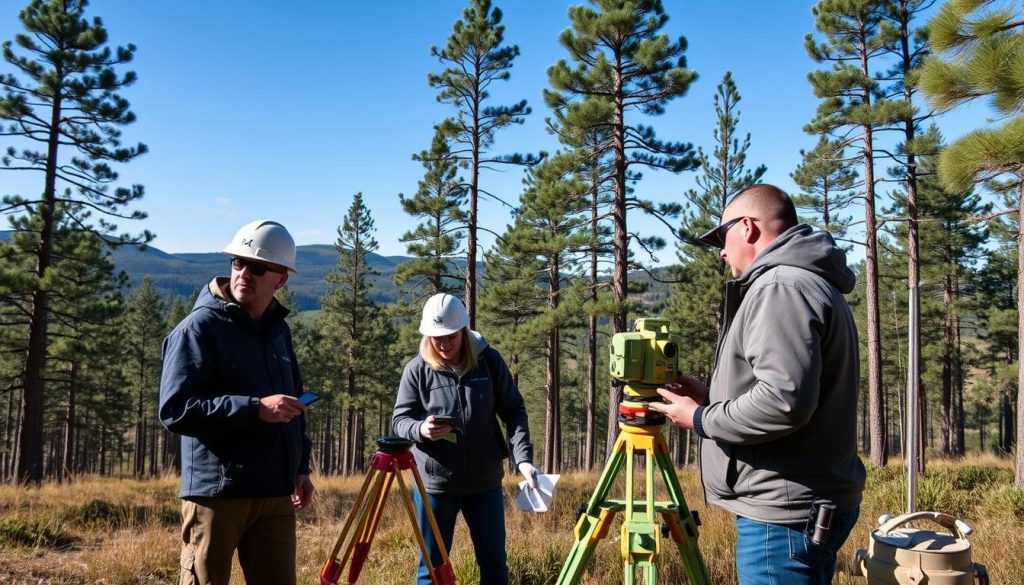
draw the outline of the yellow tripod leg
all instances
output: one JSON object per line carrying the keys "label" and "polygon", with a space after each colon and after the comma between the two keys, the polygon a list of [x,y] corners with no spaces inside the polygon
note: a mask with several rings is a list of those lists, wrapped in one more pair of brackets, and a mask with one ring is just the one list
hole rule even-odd
{"label": "yellow tripod leg", "polygon": [[[345,551],[344,560],[337,558],[350,531],[353,527],[356,518],[362,516],[370,497],[375,498],[380,489],[383,478],[382,473],[372,467],[363,483],[339,537],[330,556],[321,571],[320,580],[322,585],[329,585],[337,583],[344,565],[350,554],[354,537]],[[360,525],[363,519],[354,525]]]}
{"label": "yellow tripod leg", "polygon": [[415,486],[424,504],[424,508],[434,539],[437,544],[443,561],[436,567],[432,566],[431,556],[424,541],[415,512],[412,499],[412,495],[401,476],[397,479],[402,493],[402,500],[414,532],[415,538],[420,549],[421,554],[433,585],[455,585],[455,577],[446,548],[427,496],[424,484],[417,468],[413,466],[411,470]]}
{"label": "yellow tripod leg", "polygon": [[358,537],[354,539],[349,550],[352,552],[349,579],[350,584],[356,582],[367,557],[380,520],[381,515],[394,479],[398,472],[393,463],[382,474],[383,479],[382,486],[376,492],[376,496],[367,510],[359,526]]}

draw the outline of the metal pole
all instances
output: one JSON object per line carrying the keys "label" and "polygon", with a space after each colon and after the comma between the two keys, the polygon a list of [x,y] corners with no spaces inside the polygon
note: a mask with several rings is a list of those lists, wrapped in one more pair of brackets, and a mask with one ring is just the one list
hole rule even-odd
{"label": "metal pole", "polygon": [[907,504],[906,513],[916,512],[916,498],[918,447],[917,433],[918,401],[918,386],[919,356],[918,337],[915,333],[918,329],[919,301],[917,284],[912,282],[909,288],[908,351],[906,434],[905,450],[907,469]]}

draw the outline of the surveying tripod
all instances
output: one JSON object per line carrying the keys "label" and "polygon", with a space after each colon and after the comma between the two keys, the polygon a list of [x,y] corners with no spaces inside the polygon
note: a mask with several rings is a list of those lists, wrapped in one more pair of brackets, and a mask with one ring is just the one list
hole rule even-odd
{"label": "surveying tripod", "polygon": [[[576,539],[555,585],[577,585],[599,540],[606,536],[611,522],[617,512],[622,511],[624,516],[620,534],[621,552],[624,563],[624,585],[633,585],[636,581],[636,568],[641,568],[645,585],[657,584],[657,560],[660,553],[660,537],[670,535],[679,550],[689,585],[710,585],[710,579],[697,546],[697,521],[688,508],[669,456],[668,447],[660,431],[665,421],[664,415],[647,410],[644,399],[630,397],[619,405],[619,433],[609,458],[592,495],[582,512],[575,528]],[[608,494],[624,463],[626,467],[625,486],[625,500],[609,499]],[[634,474],[635,455],[643,455],[645,460],[643,495],[635,494]],[[659,470],[671,502],[654,501],[654,484],[655,466]],[[667,530],[658,525],[655,514],[660,514]]]}
{"label": "surveying tripod", "polygon": [[[397,480],[403,503],[413,527],[415,537],[433,585],[455,585],[455,576],[425,491],[424,486],[410,449],[414,442],[398,437],[378,437],[378,449],[371,461],[371,467],[331,554],[321,571],[320,578],[321,585],[337,585],[345,566],[349,565],[348,584],[356,584],[379,524],[380,517],[392,483]],[[411,470],[419,494],[423,502],[430,526],[441,553],[442,563],[436,567],[431,566],[430,556],[419,528],[410,493],[402,476],[402,470]],[[338,558],[354,520],[358,518],[342,557]]]}

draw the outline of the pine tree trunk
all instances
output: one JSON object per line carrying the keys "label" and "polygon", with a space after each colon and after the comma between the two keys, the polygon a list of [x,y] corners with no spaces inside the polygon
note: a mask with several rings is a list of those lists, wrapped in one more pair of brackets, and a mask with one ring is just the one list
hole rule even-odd
{"label": "pine tree trunk", "polygon": [[877,272],[878,260],[873,162],[873,129],[869,126],[864,126],[863,135],[864,155],[865,195],[864,205],[865,209],[866,251],[866,293],[868,364],[870,451],[871,462],[879,467],[885,466],[887,459],[887,451],[885,441],[884,403],[881,370],[881,341],[879,317],[878,276]]}
{"label": "pine tree trunk", "polygon": [[[1018,292],[1017,304],[1018,312],[1018,345],[1017,350],[1018,364],[1024,357],[1024,331],[1024,183],[1021,183],[1018,194],[1018,206],[1019,228],[1017,241],[1018,263],[1018,280],[1017,284]],[[1015,478],[1015,486],[1024,490],[1024,367],[1018,367],[1017,392],[1016,441]]]}
{"label": "pine tree trunk", "polygon": [[72,361],[69,370],[69,380],[65,426],[64,446],[60,468],[63,470],[69,470],[74,469],[74,457],[77,438],[75,431],[76,419],[77,415],[76,411],[77,401],[77,380],[78,366],[77,362]]}
{"label": "pine tree trunk", "polygon": [[[597,352],[597,344],[598,322],[597,316],[592,314],[588,319],[587,366],[586,433],[583,464],[584,469],[589,470],[593,469],[595,462],[596,436]],[[591,234],[594,239],[590,257],[589,295],[591,303],[597,304],[599,228],[599,196],[601,183],[599,178],[593,178],[591,186]]]}
{"label": "pine tree trunk", "polygon": [[[954,401],[954,454],[959,457],[963,457],[966,451],[965,438],[965,421],[966,417],[964,407],[964,390],[963,361],[961,331],[961,319],[954,315],[954,334],[955,338],[954,345],[953,379]],[[958,298],[960,293],[957,280],[954,280],[954,295]]]}
{"label": "pine tree trunk", "polygon": [[342,471],[344,475],[352,475],[355,471],[356,433],[355,406],[350,402],[347,407],[346,416],[346,436],[345,440],[346,448],[344,457],[345,463]]}
{"label": "pine tree trunk", "polygon": [[586,410],[584,450],[583,459],[583,469],[588,470],[593,469],[595,461],[596,426],[596,391],[597,379],[596,375],[597,361],[597,316],[591,315],[588,320],[587,367]]}
{"label": "pine tree trunk", "polygon": [[7,394],[7,399],[3,443],[3,448],[0,452],[0,480],[6,482],[12,479],[14,474],[14,455],[16,447],[15,442],[15,429],[17,428],[16,401],[18,394],[17,388],[11,388]]}
{"label": "pine tree trunk", "polygon": [[362,473],[365,469],[365,408],[361,406],[357,409],[356,416],[356,423],[355,438],[354,442],[355,446],[354,461],[355,463],[353,471]]}
{"label": "pine tree trunk", "polygon": [[[467,262],[466,266],[465,299],[465,305],[469,318],[470,329],[476,330],[476,263],[478,235],[478,209],[480,158],[480,104],[477,96],[472,105],[472,120],[473,126],[472,133],[469,187],[469,212],[467,218],[466,249]],[[479,79],[480,68],[478,63],[475,71],[476,75],[475,79]]]}
{"label": "pine tree trunk", "polygon": [[[628,293],[628,237],[626,217],[626,199],[627,195],[626,170],[624,106],[622,91],[622,55],[615,55],[613,78],[613,118],[612,122],[613,150],[614,203],[612,212],[613,226],[613,265],[612,288],[615,305],[615,311],[613,315],[613,328],[615,333],[627,331],[627,315],[626,304]],[[622,388],[612,379],[609,388],[608,421],[605,453],[611,453],[618,434],[618,407],[622,397]]]}
{"label": "pine tree trunk", "polygon": [[346,414],[347,410],[344,403],[339,406],[338,421],[338,447],[336,459],[337,472],[342,475],[345,475],[346,463],[346,455],[348,451],[348,447],[347,443],[348,437],[348,433],[346,421]]}
{"label": "pine tree trunk", "polygon": [[953,454],[953,428],[954,424],[953,403],[953,347],[954,341],[953,330],[951,281],[948,275],[943,280],[943,288],[942,292],[944,312],[943,327],[943,352],[942,356],[940,430],[940,451],[945,457]]}
{"label": "pine tree trunk", "polygon": [[43,426],[45,382],[44,377],[48,352],[47,331],[47,320],[49,315],[50,291],[44,288],[44,279],[51,263],[53,243],[57,164],[62,103],[59,92],[55,95],[51,110],[43,199],[39,209],[41,223],[39,239],[36,249],[36,263],[34,274],[37,280],[32,295],[29,324],[29,339],[23,375],[23,415],[17,478],[20,483],[41,483],[43,476]]}
{"label": "pine tree trunk", "polygon": [[[916,157],[913,152],[907,152],[906,175],[908,217],[908,287],[909,311],[908,322],[914,325],[908,332],[907,394],[913,393],[914,399],[907,398],[908,404],[921,401],[920,334],[920,299],[919,295],[920,271],[918,211],[918,194]],[[902,72],[905,80],[914,68],[910,40],[908,7],[906,2],[900,2],[902,14],[900,32],[900,48],[902,60]],[[906,119],[904,123],[904,142],[910,144],[915,137],[915,124],[913,119]],[[912,104],[913,84],[903,82],[903,97],[905,103]],[[905,432],[912,427],[905,425],[900,435],[902,444],[901,451],[905,457],[916,452],[905,445]],[[920,445],[921,439],[920,433],[914,432],[914,442]]]}
{"label": "pine tree trunk", "polygon": [[[545,452],[544,461],[545,473],[559,473],[562,465],[561,457],[562,439],[560,413],[561,413],[560,398],[561,391],[560,384],[560,328],[556,325],[548,332],[547,351],[546,386],[547,390],[546,407]],[[559,262],[558,254],[552,254],[548,269],[548,309],[553,313],[558,310],[560,285]]]}

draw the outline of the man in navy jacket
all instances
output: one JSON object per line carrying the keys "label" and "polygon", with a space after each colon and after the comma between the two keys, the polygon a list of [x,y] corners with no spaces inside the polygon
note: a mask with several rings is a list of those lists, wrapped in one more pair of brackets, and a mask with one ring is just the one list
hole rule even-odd
{"label": "man in navy jacket", "polygon": [[223,251],[232,257],[230,277],[217,277],[202,290],[191,313],[180,322],[164,341],[159,414],[164,427],[181,435],[182,473],[179,495],[182,499],[182,523],[181,584],[228,585],[233,554],[236,549],[247,583],[295,585],[295,511],[308,505],[314,489],[308,475],[311,444],[305,432],[304,407],[297,399],[303,388],[288,326],[284,319],[289,311],[273,298],[295,268],[295,243],[285,228],[276,222],[261,220],[243,226]]}

